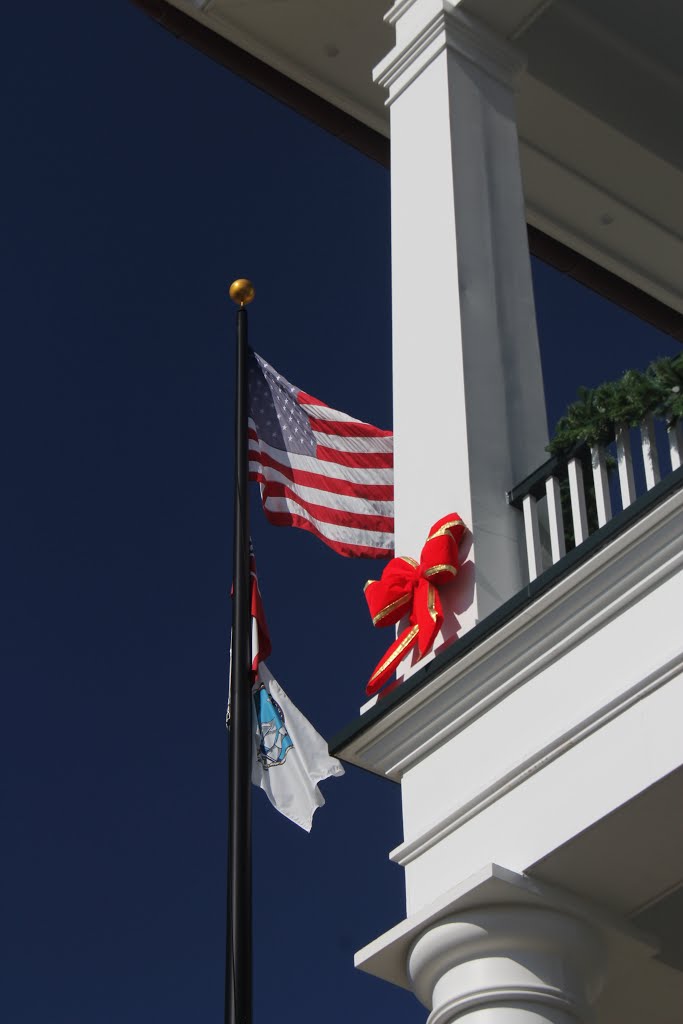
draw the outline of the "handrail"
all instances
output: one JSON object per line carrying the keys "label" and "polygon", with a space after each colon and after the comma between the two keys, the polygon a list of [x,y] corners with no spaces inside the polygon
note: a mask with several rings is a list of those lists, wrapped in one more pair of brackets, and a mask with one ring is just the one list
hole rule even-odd
{"label": "handrail", "polygon": [[539,500],[545,493],[545,484],[548,476],[557,476],[566,471],[567,464],[570,459],[583,456],[589,458],[590,448],[585,444],[579,444],[567,454],[552,456],[508,492],[506,496],[508,504],[521,511],[524,498],[529,494]]}
{"label": "handrail", "polygon": [[[507,493],[507,503],[523,513],[529,578],[533,582],[550,564],[554,565],[566,556],[568,545],[575,548],[584,543],[592,533],[606,525],[613,517],[613,498],[609,474],[618,469],[618,496],[623,512],[637,500],[630,427],[615,425],[614,438],[616,456],[609,455],[604,446],[580,444],[565,454],[551,457]],[[680,421],[666,428],[670,469],[662,471],[663,442],[658,447],[654,417],[648,414],[640,425],[640,458],[646,493],[656,488],[662,477],[677,473],[683,464],[683,426]]]}

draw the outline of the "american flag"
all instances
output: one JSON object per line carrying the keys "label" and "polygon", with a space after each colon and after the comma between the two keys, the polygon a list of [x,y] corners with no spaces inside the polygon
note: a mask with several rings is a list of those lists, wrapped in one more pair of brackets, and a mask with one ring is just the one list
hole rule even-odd
{"label": "american flag", "polygon": [[385,558],[393,554],[394,536],[393,480],[393,435],[331,408],[288,382],[257,354],[249,352],[249,478],[260,482],[265,517],[273,524],[295,526],[308,530],[340,554],[353,557]]}

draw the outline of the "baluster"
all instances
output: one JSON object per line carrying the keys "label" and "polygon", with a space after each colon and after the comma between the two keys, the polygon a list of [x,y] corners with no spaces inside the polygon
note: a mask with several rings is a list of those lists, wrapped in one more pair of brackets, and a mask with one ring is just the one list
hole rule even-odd
{"label": "baluster", "polygon": [[580,458],[573,458],[568,463],[568,476],[569,480],[574,537],[576,547],[588,538],[588,529],[582,466]]}
{"label": "baluster", "polygon": [[636,495],[633,465],[630,430],[628,426],[623,426],[618,429],[616,439],[617,456],[622,508],[627,508],[635,499]]}
{"label": "baluster", "polygon": [[604,526],[612,515],[608,475],[604,450],[599,445],[591,446],[591,459],[597,512],[598,526]]}
{"label": "baluster", "polygon": [[523,510],[525,530],[529,576],[530,581],[534,580],[543,570],[536,498],[531,495],[526,495],[523,500]]}
{"label": "baluster", "polygon": [[669,447],[672,471],[680,468],[683,463],[683,430],[681,421],[679,421],[667,429],[669,443]]}
{"label": "baluster", "polygon": [[557,477],[551,476],[546,479],[546,491],[551,547],[552,563],[556,564],[566,553],[563,519],[560,496],[560,485]]}
{"label": "baluster", "polygon": [[654,419],[651,413],[645,417],[640,427],[641,435],[643,459],[645,473],[646,485],[648,490],[654,487],[660,481],[660,473],[659,460],[656,443]]}

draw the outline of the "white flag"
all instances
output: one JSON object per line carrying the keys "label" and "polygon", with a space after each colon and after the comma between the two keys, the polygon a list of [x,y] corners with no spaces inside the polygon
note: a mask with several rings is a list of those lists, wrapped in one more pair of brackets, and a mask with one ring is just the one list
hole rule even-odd
{"label": "white flag", "polygon": [[340,762],[329,755],[326,742],[288,698],[265,664],[260,662],[254,692],[252,783],[262,788],[276,809],[309,832],[315,810],[326,802],[317,784],[330,776],[340,776],[345,772]]}

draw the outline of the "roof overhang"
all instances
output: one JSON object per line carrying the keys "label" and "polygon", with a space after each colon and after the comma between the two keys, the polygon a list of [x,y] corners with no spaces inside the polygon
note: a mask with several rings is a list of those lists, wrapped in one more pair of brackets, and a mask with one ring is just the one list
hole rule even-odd
{"label": "roof overhang", "polygon": [[[683,87],[678,48],[683,34],[683,10],[675,0],[660,0],[655,13],[647,0],[571,0],[460,0],[460,6],[508,39],[527,56],[527,69],[520,82],[518,101],[520,148],[528,222],[532,230],[532,248],[541,256],[681,338],[683,239],[683,143],[678,128]],[[384,20],[386,0],[133,0],[170,29],[380,161],[388,161],[389,118],[382,89],[373,82],[372,70],[394,45],[393,30]]]}

